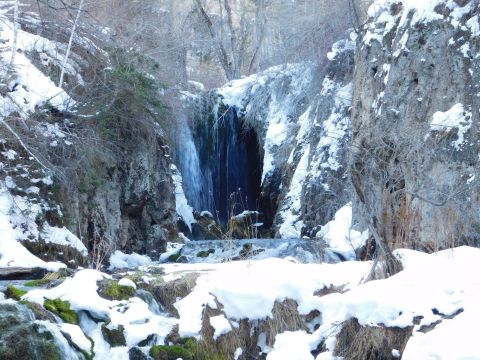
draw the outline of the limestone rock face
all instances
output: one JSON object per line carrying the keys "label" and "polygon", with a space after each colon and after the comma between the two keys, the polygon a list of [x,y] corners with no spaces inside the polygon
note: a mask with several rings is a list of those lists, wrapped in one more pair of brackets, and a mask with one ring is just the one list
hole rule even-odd
{"label": "limestone rock face", "polygon": [[440,1],[424,9],[409,8],[397,1],[391,0],[371,9],[369,22],[357,42],[353,91],[352,116],[353,131],[351,179],[357,194],[355,213],[364,224],[372,222],[381,235],[394,247],[418,247],[417,240],[421,243],[420,247],[431,250],[465,243],[478,245],[478,240],[479,176],[478,110],[480,103],[478,84],[480,79],[478,69],[479,31],[479,1],[449,3]]}
{"label": "limestone rock face", "polygon": [[[152,144],[142,143],[133,144],[130,152],[121,157],[102,174],[102,181],[93,192],[74,197],[72,212],[77,215],[83,231],[90,238],[94,239],[99,236],[106,239],[120,250],[125,251],[134,251],[138,253],[146,253],[153,256],[162,252],[167,241],[173,240],[177,234],[174,187],[170,173],[170,162],[168,149],[159,134],[156,142]],[[125,142],[130,141],[126,137]]]}

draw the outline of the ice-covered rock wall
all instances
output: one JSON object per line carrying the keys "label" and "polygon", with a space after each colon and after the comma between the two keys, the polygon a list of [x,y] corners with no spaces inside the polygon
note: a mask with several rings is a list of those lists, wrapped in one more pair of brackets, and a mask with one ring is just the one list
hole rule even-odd
{"label": "ice-covered rock wall", "polygon": [[272,228],[272,236],[287,238],[314,237],[321,226],[332,220],[336,211],[350,200],[347,175],[347,151],[350,138],[350,111],[352,91],[353,58],[355,45],[353,37],[336,43],[329,55],[329,65],[322,70],[310,63],[291,64],[273,67],[261,73],[230,82],[223,87],[207,94],[199,107],[199,97],[189,96],[190,100],[195,99],[197,108],[193,134],[200,161],[203,180],[203,196],[210,196],[210,201],[204,202],[204,207],[213,212],[220,209],[221,219],[225,221],[231,202],[231,193],[241,189],[243,197],[249,198],[236,210],[258,210],[264,214],[263,221],[265,227]]}

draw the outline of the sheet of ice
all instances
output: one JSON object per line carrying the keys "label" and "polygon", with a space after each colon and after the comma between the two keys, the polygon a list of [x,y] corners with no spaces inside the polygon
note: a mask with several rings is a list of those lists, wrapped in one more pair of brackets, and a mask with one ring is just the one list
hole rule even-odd
{"label": "sheet of ice", "polygon": [[58,325],[47,321],[39,320],[34,321],[39,327],[39,332],[42,333],[49,332],[53,337],[53,341],[55,344],[57,349],[59,350],[60,356],[62,359],[77,360],[83,359],[83,355],[81,358],[77,353],[70,345],[67,340],[61,332]]}
{"label": "sheet of ice", "polygon": [[[313,68],[312,64],[306,63],[286,64],[272,67],[260,73],[242,79],[231,81],[217,91],[224,105],[236,107],[238,111],[253,121],[261,121],[261,127],[265,130],[264,153],[262,181],[276,169],[274,153],[277,147],[281,146],[290,135],[294,135],[297,114],[292,114],[302,93],[306,90],[311,81]],[[260,115],[256,106],[256,101],[262,101],[266,103],[265,114]]]}
{"label": "sheet of ice", "polygon": [[181,175],[176,166],[172,164],[171,166],[172,174],[172,178],[174,183],[175,189],[176,211],[177,213],[182,219],[191,231],[191,225],[196,222],[193,213],[193,208],[189,205],[184,192],[182,183],[182,179]]}
{"label": "sheet of ice", "polygon": [[118,269],[124,269],[126,268],[131,269],[151,264],[151,260],[148,256],[144,255],[140,255],[136,253],[128,254],[124,253],[117,249],[110,257],[109,261],[110,265],[109,270]]}

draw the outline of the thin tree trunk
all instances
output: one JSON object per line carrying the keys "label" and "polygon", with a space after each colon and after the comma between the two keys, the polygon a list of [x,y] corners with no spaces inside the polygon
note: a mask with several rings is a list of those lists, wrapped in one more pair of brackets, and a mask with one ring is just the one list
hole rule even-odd
{"label": "thin tree trunk", "polygon": [[13,31],[14,32],[13,37],[12,52],[8,71],[12,71],[14,70],[15,62],[15,58],[17,50],[18,27],[18,22],[19,4],[19,0],[15,0],[14,7]]}
{"label": "thin tree trunk", "polygon": [[237,53],[238,48],[237,43],[237,38],[233,23],[232,10],[228,1],[229,0],[224,0],[224,5],[227,15],[228,24],[230,33],[230,42],[232,54],[233,70],[233,74],[234,78],[239,78],[241,72],[239,67],[240,63],[238,54]]}
{"label": "thin tree trunk", "polygon": [[256,70],[258,59],[263,42],[265,34],[265,29],[267,20],[264,14],[265,13],[264,4],[264,0],[257,0],[256,14],[255,18],[256,20],[255,32],[256,38],[256,44],[253,55],[250,62],[248,72],[249,75],[257,71]]}
{"label": "thin tree trunk", "polygon": [[221,64],[224,70],[227,79],[230,80],[234,79],[235,77],[230,64],[229,63],[227,53],[220,38],[219,40],[213,27],[213,23],[203,7],[200,0],[195,0],[201,15],[205,22],[209,30],[211,36],[213,40],[217,43],[218,51],[218,57]]}
{"label": "thin tree trunk", "polygon": [[73,39],[77,25],[78,24],[81,12],[84,2],[84,0],[80,0],[80,2],[79,6],[73,26],[71,32],[65,56],[62,66],[61,71],[60,78],[58,86],[60,88],[62,88],[63,83],[64,79],[65,70],[68,60],[70,54],[71,48],[73,41]]}

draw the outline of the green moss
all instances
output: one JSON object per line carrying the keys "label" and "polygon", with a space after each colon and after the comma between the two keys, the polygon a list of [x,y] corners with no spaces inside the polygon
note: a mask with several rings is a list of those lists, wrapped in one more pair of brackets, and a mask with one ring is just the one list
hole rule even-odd
{"label": "green moss", "polygon": [[100,295],[107,299],[112,300],[126,300],[134,296],[135,292],[135,289],[129,286],[123,286],[118,284],[118,281],[108,280],[101,284]]}
{"label": "green moss", "polygon": [[50,283],[52,281],[48,279],[40,279],[38,280],[32,280],[25,283],[24,285],[28,287],[41,287]]}
{"label": "green moss", "polygon": [[205,258],[209,256],[211,254],[215,253],[215,250],[214,249],[210,249],[207,251],[203,250],[199,252],[198,252],[196,256],[201,258]]}
{"label": "green moss", "polygon": [[193,360],[194,356],[192,352],[180,345],[165,346],[163,345],[156,345],[151,348],[149,353],[151,357],[155,360],[176,360],[180,358],[184,360]]}
{"label": "green moss", "polygon": [[109,329],[107,325],[103,324],[101,328],[103,337],[110,345],[111,347],[115,347],[126,346],[126,342],[124,334],[124,328],[121,324],[117,328],[111,329]]}
{"label": "green moss", "polygon": [[194,359],[209,360],[226,360],[229,358],[217,353],[216,349],[213,349],[204,342],[200,342],[193,338],[185,338],[180,341],[183,347],[190,351],[193,355]]}
{"label": "green moss", "polygon": [[182,255],[181,256],[181,252],[179,252],[174,254],[173,254],[168,257],[167,261],[170,262],[177,262]]}
{"label": "green moss", "polygon": [[49,300],[51,299],[46,299],[43,304],[46,309],[53,313],[57,315],[65,322],[73,324],[78,324],[78,317],[76,313],[70,308],[70,303],[67,301],[63,301],[59,299]]}
{"label": "green moss", "polygon": [[24,295],[28,292],[27,291],[19,289],[12,285],[8,285],[7,288],[6,292],[5,294],[7,298],[12,299],[19,301],[23,295]]}

